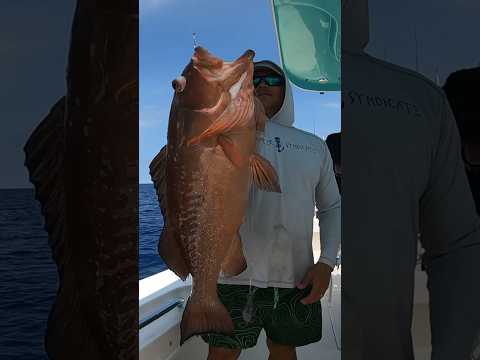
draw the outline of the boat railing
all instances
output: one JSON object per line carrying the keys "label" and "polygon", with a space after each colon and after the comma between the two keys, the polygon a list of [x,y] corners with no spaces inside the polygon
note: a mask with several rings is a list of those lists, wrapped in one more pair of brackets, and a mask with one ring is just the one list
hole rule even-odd
{"label": "boat railing", "polygon": [[139,325],[139,330],[145,327],[154,321],[160,318],[169,312],[178,307],[182,307],[185,302],[185,298],[177,298],[160,305],[158,308],[157,308],[146,315],[140,320]]}

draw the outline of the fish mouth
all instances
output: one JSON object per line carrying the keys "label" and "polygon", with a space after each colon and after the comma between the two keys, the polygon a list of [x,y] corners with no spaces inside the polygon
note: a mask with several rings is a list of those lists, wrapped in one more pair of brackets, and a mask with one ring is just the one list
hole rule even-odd
{"label": "fish mouth", "polygon": [[[250,92],[253,96],[253,74],[254,68],[253,59],[256,53],[252,50],[246,50],[242,55],[232,62],[226,62],[210,53],[204,48],[200,47],[196,47],[192,59],[192,65],[201,76],[208,83],[212,83],[215,88],[219,91],[217,101],[209,106],[194,110],[212,114],[217,114],[223,110],[233,100],[241,96],[249,96]],[[178,81],[174,85],[175,89],[181,90],[181,85]]]}
{"label": "fish mouth", "polygon": [[[192,59],[194,66],[203,73],[208,74],[207,77],[211,77],[213,73],[217,75],[212,76],[221,82],[225,91],[230,93],[233,99],[237,96],[241,89],[247,87],[253,80],[253,59],[255,55],[254,51],[250,49],[246,50],[242,55],[232,62],[226,62],[212,54],[206,49],[200,46],[196,46]],[[218,74],[219,71],[221,75]]]}
{"label": "fish mouth", "polygon": [[224,63],[228,70],[227,70],[224,82],[224,88],[229,92],[232,99],[236,98],[242,89],[249,90],[253,90],[253,59],[255,55],[254,51],[249,49],[242,54],[238,59],[232,62]]}
{"label": "fish mouth", "polygon": [[194,48],[194,53],[192,59],[195,65],[203,67],[209,69],[216,69],[221,68],[223,64],[223,60],[210,53],[208,50],[200,46]]}

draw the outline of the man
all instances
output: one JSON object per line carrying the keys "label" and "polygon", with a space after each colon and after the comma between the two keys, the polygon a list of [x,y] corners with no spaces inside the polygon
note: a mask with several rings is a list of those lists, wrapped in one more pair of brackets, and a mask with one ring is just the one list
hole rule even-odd
{"label": "man", "polygon": [[[235,332],[233,336],[210,334],[202,337],[209,345],[209,360],[222,359],[237,359],[243,349],[255,346],[261,329],[265,328],[271,360],[296,359],[296,347],[319,341],[322,335],[322,314],[320,301],[328,287],[340,241],[340,197],[334,175],[331,156],[324,141],[314,135],[291,127],[294,121],[293,100],[290,86],[281,68],[269,61],[262,61],[255,64],[254,78],[255,94],[264,107],[267,121],[263,132],[259,132],[257,147],[259,153],[271,162],[277,172],[282,190],[281,194],[264,192],[253,187],[251,192],[248,211],[240,231],[248,268],[238,276],[227,278],[221,276],[219,280],[219,297],[229,310],[235,325]],[[316,205],[318,210],[317,215],[320,222],[321,254],[319,261],[314,265],[312,250],[312,221]]]}
{"label": "man", "polygon": [[479,284],[480,253],[479,221],[466,176],[460,150],[460,140],[453,115],[444,93],[432,82],[416,72],[373,58],[363,51],[368,42],[368,5],[366,0],[342,1],[342,167],[344,171],[342,182],[342,197],[346,199],[342,215],[343,228],[342,239],[342,360],[410,360],[414,358],[411,332],[412,322],[414,279],[417,249],[417,234],[421,232],[421,243],[426,252],[432,343],[432,359],[469,360],[475,336],[480,327],[480,288]]}
{"label": "man", "polygon": [[334,167],[334,171],[339,190],[341,194],[341,181],[342,177],[341,156],[341,133],[339,132],[337,133],[333,133],[328,135],[326,139],[326,143],[332,156],[333,163]]}
{"label": "man", "polygon": [[478,120],[480,115],[477,104],[478,100],[477,91],[477,87],[480,80],[480,67],[457,71],[449,75],[443,88],[449,101],[451,107],[456,119],[462,145],[462,153],[470,186],[473,194],[474,200],[476,205],[477,213],[480,213],[480,125]]}

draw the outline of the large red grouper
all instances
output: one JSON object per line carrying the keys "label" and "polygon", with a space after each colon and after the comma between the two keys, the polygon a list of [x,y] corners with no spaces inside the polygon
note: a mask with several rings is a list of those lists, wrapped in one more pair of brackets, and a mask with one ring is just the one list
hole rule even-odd
{"label": "large red grouper", "polygon": [[151,163],[150,170],[159,198],[165,225],[159,244],[160,255],[169,268],[184,280],[192,274],[192,292],[185,309],[181,323],[181,344],[191,336],[211,332],[231,334],[234,329],[232,318],[217,296],[217,283],[220,272],[227,276],[237,275],[247,268],[238,231],[244,219],[251,183],[266,191],[280,192],[277,174],[269,162],[256,153],[256,132],[263,129],[266,117],[262,104],[254,97],[253,80],[253,50],[248,50],[234,62],[226,62],[198,46],[191,60],[179,77],[172,82],[175,92],[170,113],[167,144]]}

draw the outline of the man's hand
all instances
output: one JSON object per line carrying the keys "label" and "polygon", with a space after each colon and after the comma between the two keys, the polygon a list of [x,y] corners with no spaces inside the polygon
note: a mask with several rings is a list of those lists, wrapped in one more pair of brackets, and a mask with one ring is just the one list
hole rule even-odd
{"label": "man's hand", "polygon": [[332,269],[329,265],[319,262],[308,270],[302,281],[297,285],[297,288],[302,289],[306,288],[307,286],[312,285],[311,293],[301,300],[301,303],[305,305],[311,304],[318,301],[322,298],[326,291],[329,285],[331,276]]}

